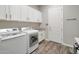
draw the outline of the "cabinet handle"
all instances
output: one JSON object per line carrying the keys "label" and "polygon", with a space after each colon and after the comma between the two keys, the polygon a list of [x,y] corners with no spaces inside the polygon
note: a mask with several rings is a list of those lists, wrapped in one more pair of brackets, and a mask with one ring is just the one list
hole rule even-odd
{"label": "cabinet handle", "polygon": [[39,19],[36,20],[39,21]]}
{"label": "cabinet handle", "polygon": [[29,20],[29,17],[27,17],[27,20]]}
{"label": "cabinet handle", "polygon": [[7,18],[7,13],[6,15],[6,20]]}
{"label": "cabinet handle", "polygon": [[10,15],[10,20],[11,18],[11,13]]}

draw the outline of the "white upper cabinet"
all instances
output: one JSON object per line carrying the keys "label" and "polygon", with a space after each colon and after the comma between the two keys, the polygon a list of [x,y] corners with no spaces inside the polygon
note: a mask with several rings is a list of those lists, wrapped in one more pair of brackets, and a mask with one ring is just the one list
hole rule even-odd
{"label": "white upper cabinet", "polygon": [[37,20],[37,22],[42,22],[42,14],[39,10],[37,14],[38,15]]}
{"label": "white upper cabinet", "polygon": [[31,22],[41,22],[42,21],[42,17],[40,16],[42,16],[40,11],[37,10],[29,6],[23,5],[1,5],[0,8],[0,20],[5,20],[14,21],[18,21]]}
{"label": "white upper cabinet", "polygon": [[6,7],[4,5],[0,5],[0,20],[5,20],[7,16],[6,13]]}
{"label": "white upper cabinet", "polygon": [[6,15],[6,19],[4,20],[11,20],[10,15],[10,7],[11,6],[7,5],[5,7],[6,9],[6,13],[5,11]]}
{"label": "white upper cabinet", "polygon": [[17,5],[11,5],[10,8],[10,19],[14,21],[21,21],[21,6]]}
{"label": "white upper cabinet", "polygon": [[35,22],[41,22],[41,12],[39,11],[34,9],[34,13],[32,14],[34,14],[33,18]]}
{"label": "white upper cabinet", "polygon": [[23,5],[25,6],[21,6],[21,17],[22,21],[28,21],[28,11],[27,13],[28,9],[27,6]]}
{"label": "white upper cabinet", "polygon": [[34,22],[41,22],[41,12],[31,7],[28,7],[28,15],[29,21]]}
{"label": "white upper cabinet", "polygon": [[35,22],[35,16],[36,18],[35,13],[36,13],[34,9],[30,7],[28,7],[28,20],[32,22]]}

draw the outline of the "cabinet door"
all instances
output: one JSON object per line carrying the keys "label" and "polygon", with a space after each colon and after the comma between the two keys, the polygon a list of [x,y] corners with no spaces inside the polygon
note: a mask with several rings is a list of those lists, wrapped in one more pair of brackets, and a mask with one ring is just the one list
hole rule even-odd
{"label": "cabinet door", "polygon": [[17,5],[11,5],[10,8],[10,19],[14,21],[21,21],[21,6]]}
{"label": "cabinet door", "polygon": [[42,35],[40,30],[38,36],[39,34],[38,39],[38,41],[41,42],[42,40],[41,34]]}
{"label": "cabinet door", "polygon": [[29,21],[34,22],[36,22],[37,15],[37,11],[33,8],[32,7],[28,7],[28,10],[29,14],[28,12]]}
{"label": "cabinet door", "polygon": [[37,20],[35,21],[39,22],[42,22],[42,13],[39,11],[37,11]]}
{"label": "cabinet door", "polygon": [[39,12],[35,9],[33,9],[33,10],[32,14],[33,12],[32,19],[35,21],[33,22],[38,22],[39,20]]}
{"label": "cabinet door", "polygon": [[33,8],[29,7],[28,8],[28,19],[30,22],[34,22],[34,18],[35,18],[34,14],[35,12]]}
{"label": "cabinet door", "polygon": [[6,13],[6,8],[5,7],[7,6],[1,5],[0,6],[0,20],[5,20],[7,16]]}
{"label": "cabinet door", "polygon": [[6,20],[11,20],[10,17],[10,6],[8,5],[6,5],[5,9],[6,7]]}
{"label": "cabinet door", "polygon": [[35,22],[39,22],[40,20],[40,12],[38,10],[34,9],[34,10],[33,14],[34,12],[33,18]]}
{"label": "cabinet door", "polygon": [[43,35],[42,39],[45,39],[45,31],[42,31],[42,37]]}
{"label": "cabinet door", "polygon": [[28,21],[29,20],[28,17],[28,11],[27,13],[28,7],[24,5],[25,6],[21,6],[21,17],[22,21]]}
{"label": "cabinet door", "polygon": [[41,12],[33,8],[29,7],[28,10],[28,14],[29,16],[28,17],[31,22],[41,22]]}
{"label": "cabinet door", "polygon": [[38,35],[39,39],[38,41],[40,42],[45,39],[45,31],[39,31],[39,37]]}

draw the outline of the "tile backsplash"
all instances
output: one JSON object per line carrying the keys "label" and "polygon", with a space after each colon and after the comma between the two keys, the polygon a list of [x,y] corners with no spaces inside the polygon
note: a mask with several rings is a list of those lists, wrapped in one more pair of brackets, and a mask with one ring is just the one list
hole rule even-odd
{"label": "tile backsplash", "polygon": [[16,28],[27,27],[27,26],[32,27],[35,29],[39,29],[40,28],[40,24],[38,23],[28,22],[24,22],[12,21],[0,21],[0,29],[5,28]]}

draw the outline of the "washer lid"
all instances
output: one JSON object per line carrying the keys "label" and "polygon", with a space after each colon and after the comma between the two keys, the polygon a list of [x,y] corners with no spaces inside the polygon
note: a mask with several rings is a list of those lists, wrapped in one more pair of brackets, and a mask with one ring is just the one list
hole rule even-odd
{"label": "washer lid", "polygon": [[22,32],[31,33],[37,33],[39,31],[37,30],[27,30]]}
{"label": "washer lid", "polygon": [[21,31],[32,30],[34,29],[30,27],[23,27],[22,26]]}

